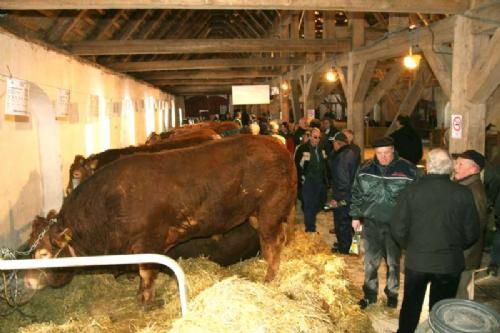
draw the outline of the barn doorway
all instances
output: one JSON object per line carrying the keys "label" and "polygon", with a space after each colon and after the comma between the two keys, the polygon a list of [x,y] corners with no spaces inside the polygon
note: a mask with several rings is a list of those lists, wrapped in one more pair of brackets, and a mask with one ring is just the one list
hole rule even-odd
{"label": "barn doorway", "polygon": [[62,164],[60,142],[59,129],[57,125],[54,108],[47,94],[39,87],[31,82],[30,89],[30,99],[29,103],[34,123],[37,129],[38,137],[38,148],[40,167],[42,195],[42,213],[45,215],[52,209],[60,210],[63,198],[62,169]]}

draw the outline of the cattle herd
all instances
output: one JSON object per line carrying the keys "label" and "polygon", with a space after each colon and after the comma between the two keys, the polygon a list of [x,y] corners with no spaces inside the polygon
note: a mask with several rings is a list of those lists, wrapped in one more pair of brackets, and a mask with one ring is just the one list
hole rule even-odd
{"label": "cattle herd", "polygon": [[[225,266],[254,255],[260,250],[268,265],[265,281],[273,280],[278,270],[281,250],[285,236],[286,222],[290,222],[294,214],[297,176],[294,164],[286,148],[272,137],[237,134],[237,124],[230,122],[204,124],[178,129],[151,137],[146,145],[116,149],[111,149],[89,157],[77,156],[71,167],[67,195],[59,212],[47,217],[35,217],[29,242],[34,247],[33,258],[50,258],[60,256],[90,256],[120,254],[153,253],[166,254],[175,258],[205,255]],[[25,285],[32,289],[62,286],[71,280],[74,272],[66,270],[37,271],[25,273]],[[150,302],[154,297],[154,282],[159,270],[155,265],[140,264],[138,269],[141,280],[139,294],[140,302]]]}

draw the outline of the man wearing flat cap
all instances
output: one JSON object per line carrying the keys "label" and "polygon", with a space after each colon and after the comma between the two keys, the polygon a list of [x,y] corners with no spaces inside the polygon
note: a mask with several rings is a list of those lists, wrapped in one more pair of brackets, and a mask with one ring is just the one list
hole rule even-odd
{"label": "man wearing flat cap", "polygon": [[485,165],[485,159],[483,155],[474,150],[467,150],[460,154],[453,154],[453,157],[456,158],[454,165],[454,179],[459,183],[468,187],[472,192],[476,208],[479,215],[480,231],[480,236],[477,242],[471,247],[464,251],[465,263],[465,269],[461,275],[457,293],[457,298],[473,300],[474,296],[474,287],[473,274],[475,269],[479,268],[481,261],[484,238],[484,232],[487,221],[487,199],[484,187],[480,177],[480,173]]}
{"label": "man wearing flat cap", "polygon": [[382,257],[386,260],[387,272],[387,281],[384,291],[387,297],[387,306],[393,308],[397,307],[399,288],[399,277],[401,249],[391,236],[390,221],[399,193],[409,184],[417,179],[417,169],[412,163],[399,157],[394,148],[394,143],[391,137],[385,137],[376,140],[372,143],[375,153],[374,157],[361,165],[355,177],[353,186],[350,213],[354,230],[359,230],[363,219],[363,235],[365,252],[364,261],[364,282],[363,286],[364,296],[358,303],[362,309],[377,301],[378,293],[378,270]]}
{"label": "man wearing flat cap", "polygon": [[349,211],[351,199],[351,190],[355,175],[361,160],[359,148],[352,144],[348,144],[348,138],[341,132],[337,132],[330,140],[332,144],[334,152],[329,161],[333,199],[329,204],[333,207],[334,227],[337,240],[337,245],[332,247],[332,252],[343,254],[349,254],[353,236],[352,229],[351,218],[349,215]]}

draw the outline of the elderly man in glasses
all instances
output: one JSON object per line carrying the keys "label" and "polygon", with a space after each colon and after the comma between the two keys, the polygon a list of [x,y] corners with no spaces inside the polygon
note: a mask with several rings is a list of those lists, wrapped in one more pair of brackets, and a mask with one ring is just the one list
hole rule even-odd
{"label": "elderly man in glasses", "polygon": [[326,200],[327,168],[327,156],[323,148],[319,145],[321,133],[319,128],[312,128],[309,142],[304,145],[302,149],[297,149],[295,159],[299,180],[301,183],[301,188],[303,204],[305,232],[316,232],[316,215],[322,208]]}

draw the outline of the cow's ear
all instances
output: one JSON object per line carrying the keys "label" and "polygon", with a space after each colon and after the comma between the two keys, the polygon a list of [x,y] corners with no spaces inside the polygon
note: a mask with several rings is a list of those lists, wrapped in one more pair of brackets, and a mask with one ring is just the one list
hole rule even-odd
{"label": "cow's ear", "polygon": [[66,228],[61,232],[59,233],[55,239],[57,246],[61,248],[67,245],[72,239],[72,233],[71,229],[67,228]]}

